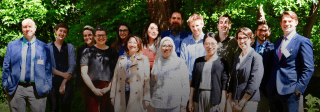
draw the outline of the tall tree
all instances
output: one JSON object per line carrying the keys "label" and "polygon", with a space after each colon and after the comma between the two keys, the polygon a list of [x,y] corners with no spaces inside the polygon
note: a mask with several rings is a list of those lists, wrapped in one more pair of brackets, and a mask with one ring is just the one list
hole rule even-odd
{"label": "tall tree", "polygon": [[319,0],[317,2],[314,0],[310,6],[309,16],[307,18],[307,22],[305,26],[304,27],[303,35],[306,36],[304,37],[312,38],[311,35],[312,30],[315,23],[315,21],[317,17],[319,8],[320,2]]}

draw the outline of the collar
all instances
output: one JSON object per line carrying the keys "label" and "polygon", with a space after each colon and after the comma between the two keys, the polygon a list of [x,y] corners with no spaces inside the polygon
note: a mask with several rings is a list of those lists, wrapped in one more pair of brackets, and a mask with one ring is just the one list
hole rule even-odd
{"label": "collar", "polygon": [[[224,40],[221,40],[221,43],[223,43],[223,42],[231,40],[231,38],[229,34]],[[219,35],[220,34],[217,35],[218,37]],[[219,37],[219,38],[220,38],[221,37]]]}
{"label": "collar", "polygon": [[[22,39],[23,44],[27,44],[29,41],[25,39],[24,35],[23,37],[23,41]],[[34,39],[30,41],[31,45],[35,43],[36,37],[35,35],[34,38]]]}
{"label": "collar", "polygon": [[294,36],[296,34],[296,30],[292,31],[288,36],[285,37],[289,40],[291,40]]}
{"label": "collar", "polygon": [[254,49],[250,46],[251,47],[246,48],[248,49],[248,52],[243,56],[242,55],[243,50],[240,54],[240,57],[245,57]]}
{"label": "collar", "polygon": [[263,45],[261,46],[266,47],[267,42],[268,40],[265,41],[265,42],[261,44],[257,41],[256,42],[256,47],[260,46],[258,45]]}
{"label": "collar", "polygon": [[192,40],[196,42],[203,40],[204,36],[204,33],[202,31],[200,38],[200,40],[196,41],[193,36],[193,34],[189,36],[191,37],[190,40]]}
{"label": "collar", "polygon": [[[139,60],[142,59],[142,56],[138,54],[135,54],[135,58]],[[127,59],[128,55],[129,54],[126,54],[119,57],[119,58],[123,59]]]}

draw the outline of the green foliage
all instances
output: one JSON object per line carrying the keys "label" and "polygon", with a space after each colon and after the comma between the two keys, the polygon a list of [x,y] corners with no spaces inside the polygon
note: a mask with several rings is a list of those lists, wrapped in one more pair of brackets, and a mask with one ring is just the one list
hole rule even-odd
{"label": "green foliage", "polygon": [[41,0],[24,1],[8,0],[2,0],[0,3],[0,17],[2,24],[0,24],[0,38],[1,36],[0,43],[0,48],[1,48],[7,45],[7,43],[11,41],[22,37],[21,26],[21,21],[26,18],[32,18],[36,23],[38,27],[43,25],[44,21],[45,15],[47,11],[43,5],[41,4]]}
{"label": "green foliage", "polygon": [[308,94],[305,99],[307,100],[306,103],[308,106],[308,108],[303,108],[305,109],[309,112],[318,112],[319,111],[320,103],[320,99],[311,95],[312,94]]}
{"label": "green foliage", "polygon": [[[283,12],[289,10],[294,11],[298,15],[299,19],[299,23],[297,27],[297,32],[301,35],[303,35],[303,31],[305,26],[308,21],[307,21],[312,5],[315,1],[311,1],[299,0],[300,1],[292,0],[268,0],[263,1],[259,0],[224,0],[220,1],[204,0],[197,1],[191,0],[182,0],[184,4],[181,9],[184,13],[184,18],[186,21],[191,14],[197,13],[203,16],[205,24],[203,31],[205,32],[212,31],[218,33],[217,25],[219,16],[225,13],[227,13],[231,16],[232,20],[232,27],[230,31],[230,35],[234,35],[235,31],[240,27],[248,27],[254,32],[257,27],[256,25],[258,9],[257,11],[258,6],[262,5],[265,13],[266,21],[270,24],[271,28],[271,32],[270,39],[272,42],[284,35],[280,25],[280,17]],[[319,10],[318,13],[317,18],[312,30],[310,40],[312,41],[314,50],[315,65],[319,65],[320,53],[320,44],[318,44],[320,41],[320,29],[318,25],[320,24],[319,17]],[[186,27],[189,32],[191,30]],[[185,21],[185,26],[188,26]]]}
{"label": "green foliage", "polygon": [[[6,101],[7,97],[6,96],[6,92],[5,94],[4,87],[3,89],[1,85],[0,88],[0,102],[4,102]],[[2,77],[2,67],[0,67],[0,77]],[[0,78],[0,84],[2,84],[2,80]],[[0,103],[1,104],[3,103]]]}

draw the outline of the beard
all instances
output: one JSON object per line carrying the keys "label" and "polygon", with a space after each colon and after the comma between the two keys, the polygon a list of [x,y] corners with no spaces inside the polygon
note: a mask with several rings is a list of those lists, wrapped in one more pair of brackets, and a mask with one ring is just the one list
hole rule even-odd
{"label": "beard", "polygon": [[170,30],[171,30],[173,34],[175,34],[181,31],[182,30],[182,26],[178,26],[170,25]]}

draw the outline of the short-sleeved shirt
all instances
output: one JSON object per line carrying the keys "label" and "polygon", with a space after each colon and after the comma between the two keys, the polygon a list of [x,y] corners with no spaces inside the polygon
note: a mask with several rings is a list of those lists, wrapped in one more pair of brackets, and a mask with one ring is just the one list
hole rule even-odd
{"label": "short-sleeved shirt", "polygon": [[81,65],[85,65],[88,66],[88,74],[91,79],[92,80],[107,81],[111,81],[112,78],[114,73],[115,66],[117,62],[118,58],[118,54],[116,50],[112,48],[109,48],[105,50],[98,49],[98,48],[94,46],[90,46],[92,47],[86,48],[83,52],[81,62],[80,61]]}
{"label": "short-sleeved shirt", "polygon": [[[68,47],[67,43],[63,42],[62,46],[61,47],[59,52],[58,48],[54,45],[56,44],[52,43],[53,47],[54,58],[55,60],[56,66],[56,70],[58,70],[62,72],[67,72],[69,68],[68,63],[69,62],[68,59],[69,59],[68,56]],[[61,82],[63,79],[63,77],[56,75],[53,76],[53,81],[56,82]]]}

